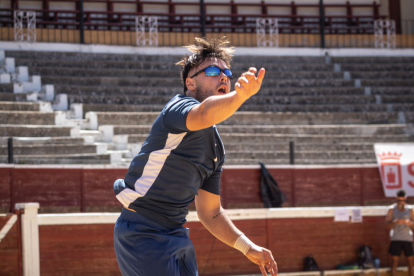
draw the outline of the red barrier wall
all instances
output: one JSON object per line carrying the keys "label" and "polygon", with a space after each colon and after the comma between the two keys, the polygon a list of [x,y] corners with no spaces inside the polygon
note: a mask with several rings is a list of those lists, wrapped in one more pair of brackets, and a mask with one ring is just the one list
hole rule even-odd
{"label": "red barrier wall", "polygon": [[[387,252],[388,242],[388,233],[385,228],[383,215],[379,217],[363,217],[363,223],[334,222],[332,217],[328,218],[295,218],[260,220],[245,220],[235,221],[236,226],[240,228],[251,240],[260,245],[271,249],[278,264],[280,272],[303,271],[303,259],[309,254],[313,254],[321,269],[326,270],[335,269],[338,264],[347,264],[357,261],[357,251],[360,246],[365,245],[371,246],[374,257],[380,258],[382,267],[388,266]],[[39,226],[41,275],[120,275],[116,261],[113,246],[113,225],[68,225],[64,226]],[[238,251],[229,247],[215,238],[199,222],[192,222],[185,225],[190,228],[190,237],[195,247],[200,275],[227,275],[260,273],[258,267],[250,262]]]}
{"label": "red barrier wall", "polygon": [[[77,167],[71,168],[57,167],[14,166],[16,167],[0,168],[0,206],[3,212],[11,211],[15,203],[22,202],[40,202],[40,213],[108,211],[119,211],[121,207],[114,195],[112,187],[114,181],[119,178],[123,178],[127,170],[126,168],[103,168]],[[393,202],[393,198],[385,198],[377,167],[357,167],[353,168],[331,167],[305,168],[292,167],[290,168],[273,168],[269,170],[288,199],[284,206],[289,207],[316,206],[387,205]],[[224,208],[258,208],[263,207],[260,195],[260,170],[256,168],[225,168],[222,177],[222,199]]]}
{"label": "red barrier wall", "polygon": [[[18,220],[6,235],[0,242],[0,275],[5,276],[12,276],[19,275],[19,271],[21,271],[21,266],[19,266],[20,259],[19,247],[19,243],[18,239],[21,233],[18,230],[18,225],[19,221]],[[12,214],[8,214],[5,216],[0,216],[0,228],[1,230],[10,218]]]}

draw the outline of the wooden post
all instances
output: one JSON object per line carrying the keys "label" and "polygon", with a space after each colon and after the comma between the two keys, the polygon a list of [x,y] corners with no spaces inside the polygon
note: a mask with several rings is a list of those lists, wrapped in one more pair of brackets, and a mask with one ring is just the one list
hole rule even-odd
{"label": "wooden post", "polygon": [[205,38],[206,37],[205,24],[206,19],[204,18],[206,17],[205,10],[204,0],[200,0],[200,17],[201,33],[203,38]]}
{"label": "wooden post", "polygon": [[393,20],[395,20],[396,28],[396,34],[401,34],[401,11],[400,0],[389,0],[389,18]]}
{"label": "wooden post", "polygon": [[324,6],[323,0],[320,0],[319,4],[320,12],[320,46],[323,50],[325,47],[325,32],[324,27],[325,23]]}
{"label": "wooden post", "polygon": [[[297,25],[297,7],[294,1],[292,1],[291,4],[291,16],[292,16],[291,20],[291,24],[292,26]],[[292,31],[293,33],[293,28]]]}
{"label": "wooden post", "polygon": [[261,5],[262,15],[265,16],[268,14],[267,6],[264,1],[265,0],[262,0],[261,3]]}
{"label": "wooden post", "polygon": [[[352,7],[349,2],[348,0],[346,3],[347,19],[347,26],[350,27],[353,25],[353,16]],[[348,33],[350,33],[350,31],[348,28]]]}

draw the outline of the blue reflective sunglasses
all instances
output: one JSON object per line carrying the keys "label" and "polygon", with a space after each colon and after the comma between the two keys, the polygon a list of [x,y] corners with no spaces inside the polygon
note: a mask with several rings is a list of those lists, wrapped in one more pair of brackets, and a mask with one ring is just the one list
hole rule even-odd
{"label": "blue reflective sunglasses", "polygon": [[233,79],[232,72],[228,69],[222,69],[215,66],[211,66],[206,68],[205,68],[197,72],[192,76],[189,78],[192,78],[198,75],[203,72],[204,72],[207,77],[212,77],[219,76],[222,71],[228,78]]}

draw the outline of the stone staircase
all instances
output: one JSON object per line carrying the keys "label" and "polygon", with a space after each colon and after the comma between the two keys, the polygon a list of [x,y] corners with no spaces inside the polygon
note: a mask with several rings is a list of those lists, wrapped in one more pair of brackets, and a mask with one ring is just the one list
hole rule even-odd
{"label": "stone staircase", "polygon": [[[44,102],[38,103],[0,102],[0,163],[8,163],[8,141],[9,137],[13,137],[13,160],[15,164],[116,164],[121,162],[122,154],[118,151],[110,151],[112,144],[104,141],[100,141],[86,130],[81,130],[79,125],[74,122],[67,119],[65,112],[59,111],[51,111],[50,103]],[[23,108],[28,111],[22,111]],[[99,134],[98,137],[103,136]]]}
{"label": "stone staircase", "polygon": [[[244,104],[236,114],[218,127],[226,149],[226,164],[240,165],[255,164],[260,160],[266,164],[289,164],[289,141],[295,142],[295,164],[355,164],[376,163],[372,144],[379,142],[414,142],[414,57],[268,57],[236,56],[231,69],[236,77],[250,66],[266,67],[266,76],[260,92]],[[48,137],[53,140],[58,137],[84,137],[83,148],[69,143],[52,149],[51,143],[43,144],[40,140],[32,145],[21,144],[21,157],[28,153],[24,162],[29,162],[42,154],[41,147],[45,149],[44,155],[63,155],[60,162],[77,163],[85,159],[92,163],[110,162],[108,155],[118,154],[112,159],[127,165],[145,139],[153,122],[164,105],[176,94],[182,93],[178,67],[173,64],[181,58],[177,56],[159,56],[49,52],[8,51],[5,56],[14,58],[17,67],[27,67],[30,75],[41,76],[41,82],[53,85],[53,99],[47,98],[50,107],[38,98],[31,103],[19,102],[30,100],[30,93],[13,93],[14,84],[0,84],[0,137],[6,137],[26,134],[31,137]],[[84,156],[92,153],[92,143],[96,148],[96,155],[101,157]],[[60,109],[56,106],[56,97],[62,102]],[[43,160],[53,160],[46,156]],[[66,103],[66,110],[61,109]]]}

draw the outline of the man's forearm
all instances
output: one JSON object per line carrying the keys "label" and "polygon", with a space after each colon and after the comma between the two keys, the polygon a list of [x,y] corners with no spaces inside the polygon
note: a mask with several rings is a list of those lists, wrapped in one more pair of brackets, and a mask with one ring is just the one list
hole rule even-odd
{"label": "man's forearm", "polygon": [[220,211],[210,217],[204,216],[206,217],[200,217],[200,220],[207,229],[217,238],[224,243],[232,247],[233,247],[236,240],[243,234],[232,222],[225,213],[225,212],[221,207]]}
{"label": "man's forearm", "polygon": [[227,119],[234,114],[247,99],[242,97],[243,96],[238,95],[236,91],[232,91],[226,95],[220,96],[211,96],[206,99],[199,105],[193,108],[189,114],[189,118],[187,120],[187,126],[190,130],[194,131],[207,128],[220,123]]}

